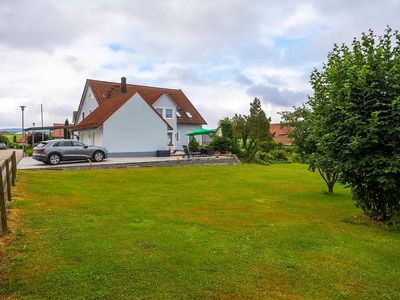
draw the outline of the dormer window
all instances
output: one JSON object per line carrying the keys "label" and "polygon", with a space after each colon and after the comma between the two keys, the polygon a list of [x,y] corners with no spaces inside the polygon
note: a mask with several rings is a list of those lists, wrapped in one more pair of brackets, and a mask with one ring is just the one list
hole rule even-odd
{"label": "dormer window", "polygon": [[166,108],[165,113],[166,120],[167,119],[173,119],[173,109],[171,108]]}
{"label": "dormer window", "polygon": [[186,114],[189,118],[193,118],[193,117],[190,112],[186,112]]}
{"label": "dormer window", "polygon": [[177,117],[180,118],[181,118],[181,114],[178,112],[176,112]]}

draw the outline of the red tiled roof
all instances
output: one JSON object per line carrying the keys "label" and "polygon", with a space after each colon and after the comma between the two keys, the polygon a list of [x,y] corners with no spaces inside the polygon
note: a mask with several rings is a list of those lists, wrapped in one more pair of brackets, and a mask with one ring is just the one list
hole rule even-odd
{"label": "red tiled roof", "polygon": [[[97,128],[100,126],[115,112],[133,96],[137,91],[131,91],[124,93],[113,95],[108,98],[104,101],[99,102],[99,106],[91,113],[77,125],[73,127],[73,130],[77,130]],[[154,109],[151,105],[149,105],[154,111],[163,121],[167,125],[169,129],[173,129]]]}
{"label": "red tiled roof", "polygon": [[[178,112],[180,113],[181,117],[177,119],[177,124],[207,124],[203,118],[183,92],[182,90],[164,88],[138,85],[127,84],[127,92],[137,91],[149,105],[153,105],[156,100],[164,93],[170,96],[178,107]],[[121,97],[125,94],[120,91],[120,83],[101,81],[88,79],[87,82],[93,92],[96,99],[100,105],[112,97]],[[191,118],[184,112],[188,112],[193,116]]]}
{"label": "red tiled roof", "polygon": [[289,137],[288,136],[292,129],[292,127],[284,126],[279,125],[281,124],[270,124],[270,134],[271,134],[274,141],[282,143],[284,145],[292,145],[292,143]]}

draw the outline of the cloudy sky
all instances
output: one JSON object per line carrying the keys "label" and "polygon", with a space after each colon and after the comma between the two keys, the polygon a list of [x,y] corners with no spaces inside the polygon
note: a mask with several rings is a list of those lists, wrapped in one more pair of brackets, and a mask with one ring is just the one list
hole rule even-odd
{"label": "cloudy sky", "polygon": [[363,1],[319,0],[300,1],[238,0],[184,0],[134,1],[102,0],[70,1],[0,0],[0,128],[21,126],[19,105],[26,105],[26,125],[40,122],[40,103],[44,105],[45,123],[62,122],[67,118],[71,119],[72,112],[78,106],[86,78],[114,81],[119,81],[121,76],[126,76],[130,83],[176,88],[182,89],[208,121],[210,127],[214,127],[220,118],[238,113],[247,113],[250,101],[255,97],[261,98],[266,113],[275,121],[280,121],[277,113],[304,102],[311,92],[308,80],[311,70],[321,64],[334,43],[351,42],[352,38],[372,27],[380,35],[388,24],[394,28],[400,28],[400,0]]}

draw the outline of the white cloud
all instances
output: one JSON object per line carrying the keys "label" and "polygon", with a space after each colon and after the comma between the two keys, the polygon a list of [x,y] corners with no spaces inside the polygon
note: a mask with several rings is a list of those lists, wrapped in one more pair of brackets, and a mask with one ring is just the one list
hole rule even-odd
{"label": "white cloud", "polygon": [[[246,113],[253,96],[258,96],[264,100],[264,108],[274,120],[278,120],[277,112],[288,108],[301,97],[311,92],[308,77],[312,68],[325,60],[327,53],[334,42],[350,42],[352,38],[371,27],[381,34],[387,23],[396,28],[400,26],[398,15],[400,2],[391,0],[377,1],[322,1],[312,0],[294,1],[237,0],[191,1],[177,0],[153,1],[120,1],[102,0],[75,1],[20,0],[2,2],[0,10],[0,128],[19,126],[20,122],[19,104],[27,104],[26,115],[27,125],[40,120],[39,111],[40,103],[44,104],[46,123],[63,122],[78,105],[86,78],[92,78],[118,81],[123,74],[133,83],[182,88],[213,128],[219,118],[237,113]],[[115,45],[121,51],[113,51],[109,45]]]}

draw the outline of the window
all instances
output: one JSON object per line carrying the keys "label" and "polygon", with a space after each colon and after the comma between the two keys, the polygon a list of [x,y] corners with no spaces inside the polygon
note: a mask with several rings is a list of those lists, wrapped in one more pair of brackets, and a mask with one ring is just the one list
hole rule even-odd
{"label": "window", "polygon": [[190,112],[186,112],[186,114],[189,118],[193,118]]}
{"label": "window", "polygon": [[177,115],[178,118],[181,118],[181,114],[177,111],[176,115]]}
{"label": "window", "polygon": [[68,147],[72,146],[72,143],[69,141],[61,141],[59,142],[55,142],[57,143],[53,144],[53,147]]}
{"label": "window", "polygon": [[85,119],[85,114],[86,113],[82,112],[82,119]]}
{"label": "window", "polygon": [[80,142],[75,141],[71,143],[73,143],[73,146],[78,147],[84,147],[85,145],[84,144]]}
{"label": "window", "polygon": [[180,136],[180,132],[178,132],[180,131],[176,132],[176,141],[179,142]]}
{"label": "window", "polygon": [[158,113],[162,116],[163,114],[163,109],[161,108],[155,108],[155,109],[157,112]]}
{"label": "window", "polygon": [[166,118],[169,119],[173,119],[173,109],[169,108],[166,108]]}

